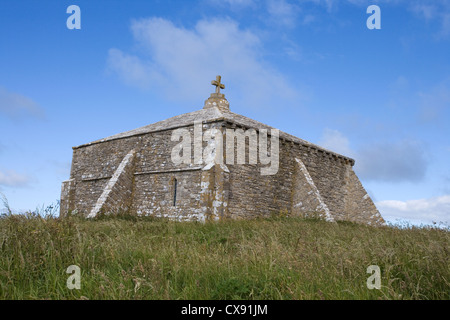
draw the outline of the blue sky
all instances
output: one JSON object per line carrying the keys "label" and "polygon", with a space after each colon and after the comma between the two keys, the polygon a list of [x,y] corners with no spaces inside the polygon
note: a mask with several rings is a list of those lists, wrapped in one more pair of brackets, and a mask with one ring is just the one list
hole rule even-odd
{"label": "blue sky", "polygon": [[[450,1],[395,0],[387,1],[341,0],[296,0],[106,1],[2,0],[0,13],[0,191],[7,197],[12,208],[20,212],[49,204],[59,199],[61,182],[69,178],[72,151],[71,147],[159,121],[180,114],[200,109],[213,88],[209,83],[221,73],[231,110],[356,159],[355,170],[385,219],[391,222],[401,219],[415,223],[450,222],[450,49]],[[366,25],[368,5],[377,4],[381,10],[381,30],[369,30]],[[81,10],[81,30],[68,30],[66,8],[77,4]]]}

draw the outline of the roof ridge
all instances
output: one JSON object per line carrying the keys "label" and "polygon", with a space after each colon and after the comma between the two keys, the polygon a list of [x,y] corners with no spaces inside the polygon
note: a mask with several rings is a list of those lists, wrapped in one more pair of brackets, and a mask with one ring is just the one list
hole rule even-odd
{"label": "roof ridge", "polygon": [[[168,130],[176,128],[190,126],[196,121],[209,122],[214,122],[223,120],[246,128],[263,129],[276,129],[276,128],[239,114],[226,110],[219,110],[216,106],[179,115],[151,124],[142,127],[127,131],[88,143],[73,147],[73,150],[91,145],[119,139],[155,132]],[[338,157],[346,159],[354,164],[355,161],[351,158],[337,153],[287,133],[279,130],[279,137],[282,139],[310,147]]]}

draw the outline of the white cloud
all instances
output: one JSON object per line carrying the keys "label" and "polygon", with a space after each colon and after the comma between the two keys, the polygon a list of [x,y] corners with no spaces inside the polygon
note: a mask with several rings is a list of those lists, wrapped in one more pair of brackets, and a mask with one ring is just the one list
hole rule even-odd
{"label": "white cloud", "polygon": [[380,201],[375,204],[384,218],[392,222],[396,220],[407,220],[413,222],[421,222],[427,224],[443,222],[448,225],[450,221],[450,195],[446,195],[442,196],[425,199],[410,200],[406,201],[390,200]]}
{"label": "white cloud", "polygon": [[271,18],[270,21],[271,24],[278,24],[287,27],[294,27],[298,19],[299,6],[284,0],[267,0],[267,10]]}
{"label": "white cloud", "polygon": [[51,167],[56,174],[58,178],[66,180],[68,176],[69,178],[71,167],[71,162],[63,162],[55,160],[50,160],[49,163],[51,166]]}
{"label": "white cloud", "polygon": [[[361,6],[366,6],[366,7],[372,4],[376,4],[381,1],[379,0],[345,0],[347,1],[339,0],[305,0],[311,2],[317,5],[320,5],[326,8],[327,12],[331,13],[333,11],[340,5],[341,5],[346,2],[347,2],[354,5]],[[391,2],[397,0],[382,0],[386,3],[387,1]]]}
{"label": "white cloud", "polygon": [[446,175],[443,176],[444,185],[442,189],[445,193],[450,193],[450,174]]}
{"label": "white cloud", "polygon": [[125,83],[130,85],[134,85],[143,89],[147,88],[151,86],[152,81],[158,75],[153,72],[151,64],[147,64],[137,57],[135,56],[125,54],[119,50],[115,49],[110,49],[108,55],[108,64],[111,69],[121,76]]}
{"label": "white cloud", "polygon": [[8,170],[4,171],[0,171],[0,185],[8,187],[23,187],[28,185],[31,180],[29,176],[15,172],[14,170]]}
{"label": "white cloud", "polygon": [[390,97],[387,106],[393,111],[402,113],[405,109],[409,110],[414,116],[415,122],[411,125],[430,125],[434,126],[441,125],[447,128],[448,124],[447,120],[450,113],[450,78],[445,78],[439,82],[435,83],[428,87],[414,88],[414,82],[403,76],[399,76],[396,80],[389,85],[389,91]]}
{"label": "white cloud", "polygon": [[302,24],[304,25],[308,25],[312,23],[316,20],[316,17],[314,15],[310,14],[306,14],[303,18]]}
{"label": "white cloud", "polygon": [[223,1],[231,5],[245,5],[243,6],[249,5],[253,3],[253,0],[225,0]]}
{"label": "white cloud", "polygon": [[208,1],[214,5],[221,5],[225,4],[230,6],[233,7],[237,7],[239,8],[253,6],[256,4],[257,0],[210,0]]}
{"label": "white cloud", "polygon": [[[419,92],[418,95],[420,103],[419,118],[420,122],[430,122],[434,124],[438,121],[441,120],[444,112],[450,110],[450,80],[447,79],[447,81],[444,81],[433,88],[427,92]],[[445,123],[446,127],[449,123]]]}
{"label": "white cloud", "polygon": [[415,13],[421,16],[427,20],[431,20],[437,14],[435,6],[430,4],[431,3],[419,3],[417,2],[413,4],[412,9]]}
{"label": "white cloud", "polygon": [[424,179],[428,165],[428,160],[423,145],[416,141],[406,140],[395,142],[381,142],[365,146],[356,152],[355,159],[356,160],[355,169],[360,177],[367,180],[372,180],[392,182],[400,182],[404,181],[417,182]]}
{"label": "white cloud", "polygon": [[354,153],[350,148],[350,144],[348,138],[343,135],[342,133],[337,130],[326,128],[323,133],[322,137],[318,144],[323,147],[332,151],[346,156],[353,157]]}
{"label": "white cloud", "polygon": [[409,140],[405,140],[394,142],[382,142],[367,144],[360,148],[354,150],[350,147],[350,143],[348,138],[338,130],[325,129],[318,145],[330,150],[355,159],[355,170],[360,177],[365,180],[395,182],[402,182],[406,181],[415,182],[423,180],[425,176],[428,165],[427,157],[424,146],[420,142]]}
{"label": "white cloud", "polygon": [[20,118],[29,116],[38,117],[43,117],[43,111],[37,103],[30,99],[24,96],[17,93],[11,92],[0,86],[0,112],[11,118]]}
{"label": "white cloud", "polygon": [[[151,18],[133,21],[131,29],[135,40],[143,51],[141,56],[124,53],[116,48],[109,51],[108,66],[126,82],[139,87],[165,92],[168,97],[178,100],[185,100],[198,101],[199,97],[205,98],[205,86],[218,74],[222,75],[225,84],[232,83],[224,93],[233,93],[233,100],[231,104],[237,101],[242,104],[268,106],[274,106],[276,102],[291,101],[297,97],[297,93],[280,73],[264,60],[262,53],[263,47],[260,38],[250,31],[241,29],[236,21],[229,19],[215,19],[198,21],[194,28],[190,29],[175,25],[170,21],[160,18]],[[208,93],[213,89],[208,88]]]}
{"label": "white cloud", "polygon": [[[424,151],[420,143],[412,141],[406,140],[394,143],[380,143],[368,145],[362,149],[356,150],[351,150],[349,139],[338,130],[325,129],[322,137],[318,144],[330,150],[346,155],[354,157],[356,161],[355,170],[362,179],[394,182],[411,181],[417,181],[423,179],[428,165]],[[389,200],[376,202],[376,205],[385,220],[394,223],[401,221],[407,221],[413,224],[432,224],[433,222],[449,224],[450,220],[450,195],[445,196],[407,201]]]}
{"label": "white cloud", "polygon": [[309,0],[316,4],[321,4],[319,5],[325,6],[328,12],[331,12],[336,5],[338,3],[334,0]]}
{"label": "white cloud", "polygon": [[446,38],[450,36],[450,2],[447,0],[435,0],[423,1],[417,0],[410,3],[409,7],[411,11],[415,13],[419,17],[423,19],[428,22],[437,22],[440,26],[440,30],[435,36],[438,38]]}
{"label": "white cloud", "polygon": [[363,8],[373,4],[379,5],[382,11],[388,5],[397,5],[405,7],[405,9],[409,10],[418,17],[428,22],[438,23],[439,27],[439,30],[435,36],[438,38],[445,38],[450,36],[450,1],[446,0],[304,0],[326,8],[327,12],[331,13],[337,9],[341,5],[347,3]]}

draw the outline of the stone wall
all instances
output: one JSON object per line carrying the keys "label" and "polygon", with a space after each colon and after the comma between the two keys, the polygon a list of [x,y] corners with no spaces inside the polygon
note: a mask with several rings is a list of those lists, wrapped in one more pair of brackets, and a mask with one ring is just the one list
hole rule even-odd
{"label": "stone wall", "polygon": [[303,162],[315,185],[319,191],[322,198],[328,207],[333,218],[337,220],[344,216],[345,209],[344,206],[346,194],[346,186],[344,180],[347,166],[352,166],[349,162],[344,159],[337,158],[323,151],[305,146],[296,145],[291,149],[294,153],[293,158],[298,158]]}
{"label": "stone wall", "polygon": [[75,198],[75,179],[70,179],[68,180],[63,182],[61,188],[61,189],[60,212],[64,214],[73,210],[73,207]]}
{"label": "stone wall", "polygon": [[[133,210],[139,215],[152,215],[160,217],[166,217],[181,220],[204,220],[205,209],[201,207],[200,203],[201,181],[201,170],[194,170],[190,171],[174,172],[140,174],[135,176],[135,183],[133,205]],[[175,195],[175,183],[176,185],[176,198]]]}
{"label": "stone wall", "polygon": [[347,187],[347,195],[345,199],[345,212],[346,216],[342,219],[362,223],[366,223],[370,225],[376,225],[385,224],[384,220],[378,211],[372,200],[363,187],[360,181],[351,167],[348,167],[347,170],[345,180]]}
{"label": "stone wall", "polygon": [[[262,176],[260,172],[260,163],[253,165],[227,165],[230,171],[230,189],[228,203],[228,209],[232,218],[249,218],[261,216],[268,216],[282,212],[290,213],[297,215],[315,212],[321,215],[328,220],[346,220],[364,223],[380,224],[384,222],[375,206],[352,169],[353,162],[347,159],[323,150],[281,139],[279,149],[279,169],[276,175]],[[226,123],[226,127],[236,128],[237,127]],[[306,172],[302,172],[300,166],[303,166]],[[248,154],[248,145],[245,153]],[[245,130],[249,128],[241,127]]]}
{"label": "stone wall", "polygon": [[292,205],[291,212],[294,216],[309,217],[320,217],[325,219],[328,221],[335,221],[329,209],[316,186],[305,165],[299,158],[295,158],[297,165],[294,172],[294,183],[292,193]]}
{"label": "stone wall", "polygon": [[124,158],[103,190],[101,195],[96,201],[95,205],[89,213],[88,218],[94,217],[101,212],[102,213],[123,213],[128,212],[131,208],[133,195],[134,179],[134,169],[135,151],[131,150]]}
{"label": "stone wall", "polygon": [[[279,166],[277,174],[273,175],[261,175],[261,165],[259,161],[255,165],[248,164],[248,159],[245,165],[236,164],[234,165],[227,165],[230,171],[230,184],[229,201],[228,205],[231,216],[235,218],[250,218],[263,216],[267,217],[280,212],[290,212],[292,200],[291,198],[293,185],[292,180],[292,167],[289,160],[283,151],[286,147],[286,143],[281,140],[280,147]],[[246,153],[248,155],[248,147]]]}
{"label": "stone wall", "polygon": [[[128,208],[137,214],[162,216],[184,220],[205,220],[209,214],[205,205],[205,199],[201,197],[202,192],[208,194],[209,190],[202,190],[202,178],[211,176],[213,183],[206,188],[212,188],[211,195],[219,194],[215,191],[219,188],[214,183],[215,171],[213,167],[208,173],[201,171],[202,167],[193,163],[193,153],[191,164],[174,164],[171,158],[171,150],[178,142],[171,142],[172,130],[163,130],[147,134],[85,145],[79,148],[74,148],[71,173],[71,179],[63,183],[61,197],[61,215],[74,210],[88,216],[94,216],[101,211],[112,212],[123,211]],[[134,150],[133,163],[128,168],[125,173],[114,178],[115,173],[130,150]],[[204,130],[215,127],[221,124],[211,123],[203,126]],[[175,178],[177,187],[176,194],[176,202],[174,206]],[[193,135],[194,126],[185,127]]]}
{"label": "stone wall", "polygon": [[[87,215],[103,202],[101,207],[107,211],[113,211],[123,203],[122,209],[127,208],[140,215],[152,215],[184,220],[215,220],[226,217],[238,219],[268,216],[282,212],[297,214],[315,211],[320,211],[331,220],[347,220],[377,224],[384,222],[372,201],[365,191],[352,169],[353,163],[347,159],[311,146],[283,139],[279,143],[279,169],[276,175],[261,175],[261,164],[248,164],[248,156],[245,165],[224,163],[220,165],[195,164],[193,152],[190,164],[174,164],[171,158],[172,149],[178,142],[171,141],[172,130],[170,129],[85,145],[74,149],[70,181],[63,183],[61,197],[61,215],[73,210]],[[120,182],[111,194],[110,201],[101,198],[114,183],[113,178],[124,159],[134,149],[132,165],[128,165],[124,175],[116,177]],[[234,124],[222,121],[203,123],[203,131],[212,128],[221,129],[224,135],[223,153],[226,157],[226,128],[237,128]],[[185,127],[193,136],[194,124]],[[192,149],[195,144],[192,138]],[[248,139],[246,149],[248,155]]]}

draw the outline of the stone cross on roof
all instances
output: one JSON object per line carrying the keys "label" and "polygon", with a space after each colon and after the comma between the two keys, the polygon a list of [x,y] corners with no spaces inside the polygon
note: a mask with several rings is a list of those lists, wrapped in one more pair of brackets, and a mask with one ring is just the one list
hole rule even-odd
{"label": "stone cross on roof", "polygon": [[216,91],[214,92],[219,93],[220,93],[220,89],[225,89],[225,85],[221,83],[221,77],[222,76],[218,75],[216,76],[216,80],[211,81],[211,84],[215,86],[216,86]]}
{"label": "stone cross on roof", "polygon": [[221,93],[220,94],[220,89],[225,89],[225,85],[221,83],[221,76],[217,75],[215,80],[211,81],[212,86],[213,85],[217,87],[216,88],[215,93],[211,93],[210,97],[205,101],[204,109],[213,108],[217,108],[222,112],[229,112],[229,104],[227,100],[225,99],[225,95]]}

